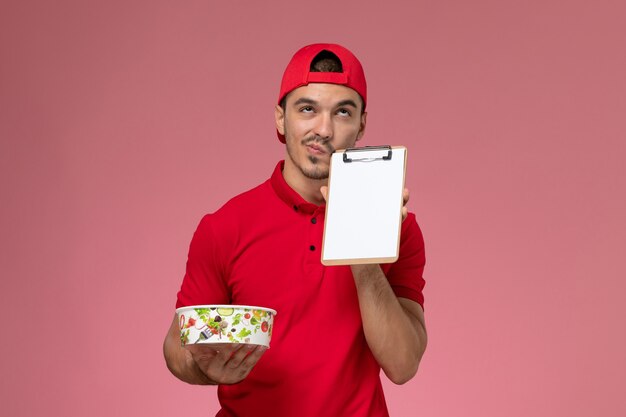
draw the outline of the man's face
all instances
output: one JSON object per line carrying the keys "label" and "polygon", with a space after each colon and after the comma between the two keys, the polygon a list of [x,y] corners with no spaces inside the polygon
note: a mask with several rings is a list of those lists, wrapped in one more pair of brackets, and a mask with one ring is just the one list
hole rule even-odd
{"label": "man's face", "polygon": [[362,112],[362,101],[358,93],[347,87],[340,85],[320,83],[313,83],[298,88],[287,94],[284,111],[279,105],[275,108],[276,126],[279,132],[285,136],[287,151],[286,164],[293,164],[305,177],[318,180],[328,178],[330,159],[330,154],[337,149],[352,147],[363,136],[366,120],[366,113]]}

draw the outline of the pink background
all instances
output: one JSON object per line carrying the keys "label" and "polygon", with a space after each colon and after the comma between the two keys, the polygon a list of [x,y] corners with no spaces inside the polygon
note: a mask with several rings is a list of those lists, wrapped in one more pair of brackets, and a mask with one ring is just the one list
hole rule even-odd
{"label": "pink background", "polygon": [[389,407],[393,416],[626,416],[626,343],[624,320],[626,225],[626,77],[626,8],[623,1],[387,1],[251,2],[237,1],[57,1],[5,1],[0,8],[1,311],[5,317],[1,345],[0,413],[4,416],[136,416],[214,415],[218,408],[214,387],[190,387],[170,376],[162,360],[161,343],[171,318],[191,236],[202,214],[217,209],[226,199],[265,180],[284,151],[273,131],[273,107],[282,71],[292,53],[307,42],[332,41],[345,44],[362,59],[370,85],[368,129],[362,144],[403,144],[409,146],[411,209],[416,212],[427,242],[426,312],[430,343],[417,377],[402,387],[384,381]]}

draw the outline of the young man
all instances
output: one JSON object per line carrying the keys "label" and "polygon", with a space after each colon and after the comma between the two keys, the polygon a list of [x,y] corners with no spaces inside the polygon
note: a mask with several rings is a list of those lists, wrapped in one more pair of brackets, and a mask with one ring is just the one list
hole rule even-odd
{"label": "young man", "polygon": [[232,199],[216,212],[202,218],[191,242],[186,271],[176,305],[221,304],[256,305],[277,309],[270,350],[253,345],[181,346],[176,316],[163,343],[167,366],[176,377],[191,384],[219,385],[220,417],[233,416],[388,416],[379,375],[381,368],[394,383],[401,384],[414,377],[426,346],[426,335],[422,305],[424,255],[423,238],[414,216],[404,207],[399,260],[393,264],[324,267],[320,260],[326,187],[331,153],[336,149],[351,147],[362,138],[366,124],[366,82],[360,62],[349,50],[335,44],[313,44],[296,52],[285,71],[275,112],[276,127],[280,141],[286,144],[286,159],[278,163],[270,179],[259,186]]}

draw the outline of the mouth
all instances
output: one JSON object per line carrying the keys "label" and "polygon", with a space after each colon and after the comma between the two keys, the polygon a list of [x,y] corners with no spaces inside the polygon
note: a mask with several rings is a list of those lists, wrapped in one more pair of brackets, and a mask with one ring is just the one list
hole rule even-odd
{"label": "mouth", "polygon": [[325,148],[314,143],[312,143],[306,145],[308,152],[314,155],[318,156],[327,154],[328,152]]}

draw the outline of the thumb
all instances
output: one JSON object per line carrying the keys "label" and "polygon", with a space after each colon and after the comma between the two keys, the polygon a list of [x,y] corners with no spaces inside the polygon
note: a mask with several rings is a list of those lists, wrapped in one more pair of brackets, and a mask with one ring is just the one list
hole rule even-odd
{"label": "thumb", "polygon": [[328,198],[328,186],[321,186],[320,189],[320,191],[325,201],[327,202]]}

